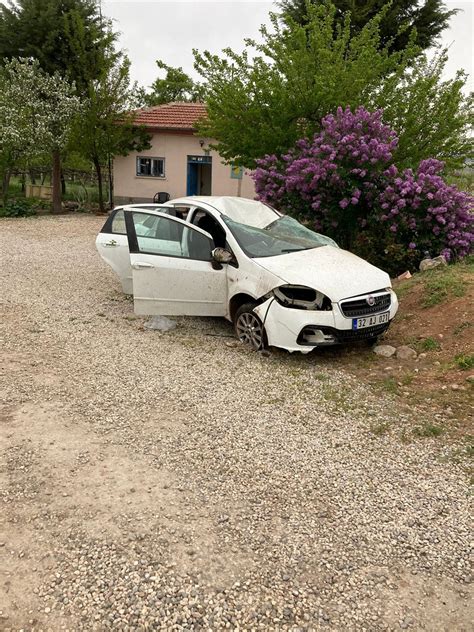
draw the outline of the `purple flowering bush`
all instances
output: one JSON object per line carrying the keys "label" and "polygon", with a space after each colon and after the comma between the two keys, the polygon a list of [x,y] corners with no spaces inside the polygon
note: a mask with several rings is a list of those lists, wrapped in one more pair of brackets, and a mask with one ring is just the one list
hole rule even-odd
{"label": "purple flowering bush", "polygon": [[397,145],[397,134],[383,123],[381,111],[371,113],[361,107],[355,111],[339,108],[335,115],[328,115],[322,121],[322,129],[311,140],[303,139],[297,142],[295,147],[283,156],[266,156],[259,161],[253,175],[259,199],[275,206],[311,225],[317,230],[333,237],[344,247],[352,249],[394,274],[417,264],[427,249],[433,256],[442,253],[449,259],[461,258],[472,252],[474,237],[473,197],[446,183],[441,176],[443,162],[432,159],[422,161],[415,174],[410,168],[400,173],[392,161],[392,155]]}
{"label": "purple flowering bush", "polygon": [[415,174],[411,169],[405,169],[401,174],[396,176],[380,195],[379,200],[381,212],[380,222],[389,226],[389,230],[399,237],[400,241],[407,244],[409,249],[422,251],[427,250],[433,251],[437,254],[442,254],[448,259],[461,258],[471,253],[474,241],[473,204],[473,197],[446,183],[441,176],[444,164],[436,159],[422,160]]}

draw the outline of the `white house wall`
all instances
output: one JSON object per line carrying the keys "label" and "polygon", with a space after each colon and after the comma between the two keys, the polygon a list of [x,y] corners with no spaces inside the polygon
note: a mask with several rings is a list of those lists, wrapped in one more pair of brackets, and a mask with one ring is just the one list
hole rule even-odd
{"label": "white house wall", "polygon": [[[199,137],[185,134],[155,133],[151,141],[152,148],[138,153],[132,153],[125,157],[119,156],[114,159],[114,198],[115,204],[142,202],[150,202],[155,194],[160,191],[168,192],[172,199],[187,195],[187,155],[205,155],[204,149],[200,145]],[[241,181],[231,178],[231,166],[223,163],[219,155],[214,150],[208,155],[212,156],[212,195],[234,195],[253,199],[255,195],[254,183],[246,171]],[[136,156],[147,156],[165,159],[165,178],[136,176]]]}

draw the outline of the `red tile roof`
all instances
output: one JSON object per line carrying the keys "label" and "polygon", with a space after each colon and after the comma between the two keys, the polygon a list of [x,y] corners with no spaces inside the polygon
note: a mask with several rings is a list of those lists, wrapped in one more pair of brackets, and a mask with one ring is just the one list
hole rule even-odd
{"label": "red tile roof", "polygon": [[140,124],[152,129],[180,130],[182,131],[186,130],[191,131],[195,130],[197,120],[206,116],[206,105],[202,103],[173,102],[172,103],[136,110],[135,115],[135,123]]}

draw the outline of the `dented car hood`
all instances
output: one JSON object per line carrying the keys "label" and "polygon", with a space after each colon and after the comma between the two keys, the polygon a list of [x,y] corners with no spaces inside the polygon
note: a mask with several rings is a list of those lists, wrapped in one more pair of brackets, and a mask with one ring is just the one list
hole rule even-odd
{"label": "dented car hood", "polygon": [[317,248],[279,255],[280,256],[254,258],[255,262],[268,271],[281,278],[283,282],[287,284],[307,286],[317,290],[328,296],[331,301],[337,302],[343,299],[391,287],[389,275],[380,269],[372,265],[350,252],[329,245]]}

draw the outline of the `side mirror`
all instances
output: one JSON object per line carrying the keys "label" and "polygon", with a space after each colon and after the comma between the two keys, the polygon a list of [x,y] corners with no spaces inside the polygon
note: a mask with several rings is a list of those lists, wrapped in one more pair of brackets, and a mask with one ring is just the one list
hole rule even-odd
{"label": "side mirror", "polygon": [[234,258],[233,254],[227,250],[220,247],[213,249],[211,254],[214,261],[218,263],[230,263]]}

